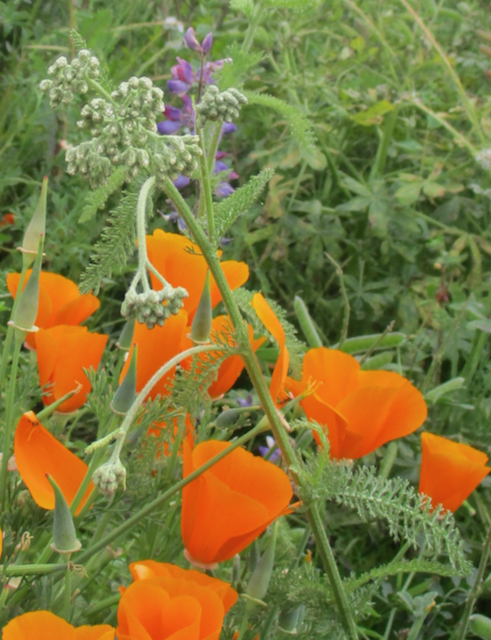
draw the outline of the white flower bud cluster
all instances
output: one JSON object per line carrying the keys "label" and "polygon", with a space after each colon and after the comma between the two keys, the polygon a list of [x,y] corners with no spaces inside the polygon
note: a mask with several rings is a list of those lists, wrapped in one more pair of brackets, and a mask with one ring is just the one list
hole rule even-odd
{"label": "white flower bud cluster", "polygon": [[163,136],[157,145],[151,159],[154,173],[158,182],[163,182],[168,176],[172,181],[178,178],[179,174],[190,175],[197,169],[198,165],[197,157],[202,154],[198,136],[192,135],[177,136],[170,135]]}
{"label": "white flower bud cluster", "polygon": [[153,86],[152,81],[147,77],[132,77],[126,82],[121,83],[116,91],[112,92],[111,96],[120,106],[118,112],[119,119],[126,131],[131,133],[139,128],[139,125],[145,129],[155,132],[157,131],[156,120],[156,115],[161,115],[165,108],[163,100],[163,90]]}
{"label": "white flower bud cluster", "polygon": [[145,324],[150,330],[156,325],[163,326],[166,320],[172,314],[176,315],[183,306],[183,299],[187,297],[188,293],[184,288],[180,287],[174,288],[169,285],[158,291],[153,290],[143,293],[138,293],[134,288],[130,288],[126,294],[121,310],[121,315],[129,320],[133,319],[141,324]]}
{"label": "white flower bud cluster", "polygon": [[126,469],[118,459],[117,463],[110,460],[96,469],[93,475],[93,482],[102,494],[109,496],[113,495],[116,491],[119,485],[123,484],[123,488],[126,488]]}
{"label": "white flower bud cluster", "polygon": [[489,149],[484,149],[479,152],[476,156],[475,160],[479,163],[484,170],[491,170],[491,149],[487,148]]}
{"label": "white flower bud cluster", "polygon": [[74,99],[74,94],[86,94],[89,88],[88,79],[97,79],[100,75],[100,65],[99,60],[86,49],[82,49],[70,64],[65,56],[59,57],[48,69],[48,75],[52,78],[44,80],[40,83],[40,90],[49,93],[51,107],[55,109],[62,104],[67,105]]}
{"label": "white flower bud cluster", "polygon": [[112,170],[112,165],[109,159],[103,155],[104,151],[103,145],[99,144],[97,139],[82,143],[75,147],[68,149],[65,155],[67,163],[67,172],[71,175],[79,173],[86,177],[89,181],[92,187],[95,188],[105,183]]}
{"label": "white flower bud cluster", "polygon": [[202,125],[208,120],[213,121],[220,120],[226,122],[230,122],[238,117],[242,105],[247,104],[247,98],[235,88],[231,88],[221,93],[216,85],[209,85],[201,101],[196,108],[196,112],[199,124]]}

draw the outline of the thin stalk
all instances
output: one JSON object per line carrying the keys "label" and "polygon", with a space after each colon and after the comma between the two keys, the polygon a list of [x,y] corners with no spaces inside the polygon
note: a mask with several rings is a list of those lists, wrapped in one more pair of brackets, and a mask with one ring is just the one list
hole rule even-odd
{"label": "thin stalk", "polygon": [[339,279],[341,291],[345,307],[345,310],[343,320],[343,325],[340,338],[338,345],[339,350],[346,339],[347,339],[349,323],[350,313],[350,307],[349,300],[346,289],[344,280],[343,271],[341,267],[332,257],[329,253],[325,252],[326,256],[336,269],[336,273]]}
{"label": "thin stalk", "polygon": [[214,169],[215,159],[216,154],[221,135],[222,125],[223,125],[222,121],[218,121],[215,125],[212,136],[210,141],[207,160],[208,160],[208,170],[210,175],[212,174]]}
{"label": "thin stalk", "polygon": [[16,329],[16,334],[9,386],[6,401],[6,416],[3,447],[3,454],[0,473],[0,503],[3,507],[5,503],[5,496],[8,466],[8,461],[11,455],[12,443],[11,444],[14,428],[14,408],[16,385],[19,360],[23,339],[20,332]]}
{"label": "thin stalk", "polygon": [[[0,389],[1,389],[5,375],[9,356],[10,356],[11,345],[14,334],[14,326],[8,325],[5,341],[2,350],[2,356],[0,362]],[[10,320],[14,319],[13,318],[20,299],[20,292],[22,291],[27,269],[23,268],[21,274],[17,291],[18,295],[16,294],[11,311]]]}
{"label": "thin stalk", "polygon": [[210,243],[214,244],[215,238],[215,225],[213,209],[213,204],[211,187],[209,166],[207,161],[203,130],[196,123],[196,132],[199,137],[199,143],[203,154],[199,156],[199,162],[201,177],[201,186],[202,192],[200,195],[200,201],[204,194],[205,207],[208,225],[208,232]]}
{"label": "thin stalk", "polygon": [[382,175],[384,170],[387,158],[388,148],[393,135],[394,130],[398,115],[399,106],[398,104],[386,118],[382,132],[382,138],[377,151],[376,159],[371,172],[371,179],[377,175]]}
{"label": "thin stalk", "polygon": [[138,273],[140,277],[140,281],[145,292],[150,290],[147,272],[147,266],[148,260],[146,244],[146,207],[147,199],[154,186],[155,181],[155,177],[152,176],[145,181],[139,193],[137,204],[137,226],[138,248]]}
{"label": "thin stalk", "polygon": [[250,22],[242,45],[241,50],[242,53],[248,53],[253,41],[256,32],[260,22],[263,13],[265,9],[261,4],[255,8],[254,14]]}
{"label": "thin stalk", "polygon": [[491,529],[490,527],[483,545],[483,550],[476,578],[467,598],[463,615],[454,636],[452,636],[452,640],[465,640],[469,618],[472,613],[477,599],[479,595],[479,591],[488,562],[491,546]]}
{"label": "thin stalk", "polygon": [[474,339],[470,354],[460,375],[465,378],[466,385],[468,386],[478,366],[484,348],[489,336],[487,333],[477,330]]}
{"label": "thin stalk", "polygon": [[[215,250],[210,246],[202,229],[195,219],[191,211],[182,197],[171,181],[168,178],[165,182],[165,191],[172,201],[190,229],[204,256],[221,294],[233,327],[240,352],[251,381],[257,393],[272,432],[295,483],[300,484],[297,476],[291,469],[297,465],[297,459],[284,426],[284,419],[279,413],[270,394],[255,354],[248,339],[248,334],[241,313],[226,279]],[[341,623],[349,638],[355,640],[358,636],[347,598],[316,504],[309,506],[307,514],[327,574],[334,592]]]}
{"label": "thin stalk", "polygon": [[67,622],[70,622],[71,614],[71,574],[72,572],[67,558],[66,570],[65,577],[65,581],[63,597],[63,616]]}
{"label": "thin stalk", "polygon": [[87,471],[81,484],[70,506],[70,511],[73,517],[81,501],[87,490],[92,479],[92,476],[100,461],[103,453],[104,452],[100,450],[96,450],[89,464]]}

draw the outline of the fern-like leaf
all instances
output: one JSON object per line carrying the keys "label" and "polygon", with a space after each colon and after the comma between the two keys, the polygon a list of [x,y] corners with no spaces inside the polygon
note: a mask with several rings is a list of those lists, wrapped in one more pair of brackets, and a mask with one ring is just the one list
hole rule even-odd
{"label": "fern-like leaf", "polygon": [[270,7],[268,8],[286,9],[292,10],[298,12],[303,12],[307,10],[315,7],[320,4],[320,0],[263,0],[263,6]]}
{"label": "fern-like leaf", "polygon": [[126,178],[127,172],[125,167],[119,167],[110,175],[106,183],[87,195],[85,204],[78,222],[81,223],[86,222],[96,215],[98,210],[104,208],[108,198],[122,186]]}
{"label": "fern-like leaf", "polygon": [[216,74],[216,80],[221,92],[233,87],[241,89],[243,85],[245,76],[248,71],[260,63],[264,56],[262,52],[255,51],[243,52],[239,44],[235,44],[228,47],[225,52],[224,66]]}
{"label": "fern-like leaf", "polygon": [[243,186],[238,189],[228,197],[215,206],[216,237],[221,238],[241,214],[246,211],[258,200],[274,173],[274,170],[268,168],[262,170],[258,175],[254,176]]}
{"label": "fern-like leaf", "polygon": [[445,553],[457,574],[469,574],[470,566],[463,551],[464,543],[456,526],[453,514],[438,507],[432,511],[431,503],[426,497],[420,496],[414,488],[407,480],[400,478],[384,480],[378,476],[376,468],[369,466],[352,467],[347,463],[322,463],[324,467],[320,475],[317,470],[318,464],[314,456],[308,466],[299,470],[302,480],[302,499],[307,503],[316,499],[332,500],[339,504],[355,510],[361,519],[367,522],[376,519],[383,519],[388,525],[390,534],[395,540],[404,539],[416,548],[419,540],[424,535],[427,551],[435,557]]}
{"label": "fern-like leaf", "polygon": [[274,110],[285,118],[288,122],[293,136],[304,152],[315,155],[316,151],[315,143],[316,138],[310,123],[306,116],[297,108],[271,95],[249,91],[242,91],[247,98],[250,105],[258,105],[267,107]]}
{"label": "fern-like leaf", "polygon": [[87,43],[83,37],[76,30],[72,29],[70,29],[69,33],[70,37],[73,42],[75,48],[75,52],[78,54],[79,51],[83,49],[88,49]]}
{"label": "fern-like leaf", "polygon": [[251,19],[254,13],[255,7],[253,0],[230,0],[230,8],[236,11],[241,12],[248,18]]}

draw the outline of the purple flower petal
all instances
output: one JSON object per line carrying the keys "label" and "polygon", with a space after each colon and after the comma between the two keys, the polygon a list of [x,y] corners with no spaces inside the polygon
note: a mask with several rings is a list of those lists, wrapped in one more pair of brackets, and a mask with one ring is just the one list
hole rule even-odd
{"label": "purple flower petal", "polygon": [[173,74],[177,73],[177,79],[178,79],[189,84],[192,84],[194,80],[194,74],[192,66],[189,62],[181,58],[177,57],[178,65],[172,66]]}
{"label": "purple flower petal", "polygon": [[215,161],[214,173],[218,173],[223,171],[227,171],[229,168],[225,163],[219,160],[217,161]]}
{"label": "purple flower petal", "polygon": [[253,398],[251,394],[248,394],[246,398],[245,399],[239,398],[237,398],[237,403],[242,407],[248,407],[252,406],[253,402]]}
{"label": "purple flower petal", "polygon": [[220,182],[217,186],[215,190],[215,193],[217,197],[227,197],[231,195],[235,190],[233,187],[226,182]]}
{"label": "purple flower petal", "polygon": [[229,155],[227,152],[221,151],[217,151],[215,155],[215,159],[217,160],[221,160],[223,157],[227,157]]}
{"label": "purple flower petal", "polygon": [[177,220],[178,229],[182,232],[186,231],[187,230],[187,226],[184,220],[180,215]]}
{"label": "purple flower petal", "polygon": [[190,85],[186,83],[179,80],[168,80],[167,83],[168,90],[172,93],[177,95],[182,96],[188,92],[190,88]]}
{"label": "purple flower petal", "polygon": [[237,128],[235,124],[231,122],[224,122],[222,126],[222,130],[221,131],[222,135],[225,134],[229,134],[235,132]]}
{"label": "purple flower petal", "polygon": [[178,122],[170,120],[165,120],[157,123],[157,128],[159,133],[163,135],[171,135],[178,131],[182,126],[181,122]]}
{"label": "purple flower petal", "polygon": [[202,51],[204,55],[208,54],[210,51],[212,47],[213,43],[213,36],[211,32],[205,36],[205,37],[202,42]]}
{"label": "purple flower petal", "polygon": [[189,185],[190,181],[190,178],[186,176],[180,175],[179,175],[177,179],[173,181],[174,186],[178,189],[182,189]]}
{"label": "purple flower petal", "polygon": [[196,38],[194,28],[190,27],[186,32],[184,36],[184,41],[187,47],[191,49],[201,53],[202,48],[197,39]]}
{"label": "purple flower petal", "polygon": [[232,240],[233,239],[224,237],[220,241],[220,246],[225,246],[229,245],[232,241]]}
{"label": "purple flower petal", "polygon": [[235,171],[231,171],[228,176],[228,180],[233,180],[238,178],[239,177],[237,173]]}
{"label": "purple flower petal", "polygon": [[180,121],[182,116],[182,110],[178,108],[168,105],[165,106],[164,114],[167,120]]}

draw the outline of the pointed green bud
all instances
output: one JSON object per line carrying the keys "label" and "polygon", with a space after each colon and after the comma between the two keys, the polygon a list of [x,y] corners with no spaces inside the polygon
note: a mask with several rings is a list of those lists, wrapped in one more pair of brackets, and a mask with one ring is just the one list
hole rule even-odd
{"label": "pointed green bud", "polygon": [[23,254],[23,269],[29,268],[34,261],[38,252],[40,237],[45,235],[45,228],[47,201],[48,178],[44,177],[42,185],[41,194],[36,209],[30,222],[25,232],[22,245],[19,249]]}
{"label": "pointed green bud", "polygon": [[135,319],[127,321],[124,326],[120,334],[118,341],[116,345],[120,350],[129,351],[131,347],[133,341],[133,337],[135,324]]}
{"label": "pointed green bud", "polygon": [[480,614],[475,614],[469,617],[469,627],[472,632],[477,636],[483,640],[491,640],[491,619],[487,617]]}
{"label": "pointed green bud", "polygon": [[116,392],[111,403],[111,408],[113,412],[120,415],[124,415],[128,412],[136,397],[137,367],[137,352],[138,348],[135,343],[130,364],[125,377]]}
{"label": "pointed green bud", "polygon": [[281,610],[278,619],[278,627],[284,632],[293,635],[297,635],[297,629],[301,622],[305,611],[305,607],[303,604],[296,606],[294,605]]}
{"label": "pointed green bud", "polygon": [[273,529],[273,534],[265,551],[259,560],[249,581],[247,588],[247,595],[254,600],[262,600],[266,594],[272,574],[274,563],[277,529],[276,523]]}
{"label": "pointed green bud", "polygon": [[18,292],[20,298],[13,317],[12,323],[14,327],[22,332],[26,333],[37,330],[34,325],[38,311],[39,299],[39,285],[43,252],[43,238],[41,235],[38,245],[38,250],[32,272],[22,292]]}
{"label": "pointed green bud", "polygon": [[204,286],[200,301],[193,320],[191,330],[191,339],[196,343],[201,344],[209,342],[209,338],[212,324],[212,310],[210,288],[210,274],[208,270],[206,277]]}
{"label": "pointed green bud", "polygon": [[53,526],[53,542],[50,547],[59,554],[69,554],[77,551],[81,548],[81,544],[76,536],[76,532],[72,516],[69,507],[61,490],[53,478],[48,474],[45,475],[53,488],[55,495],[55,504]]}

